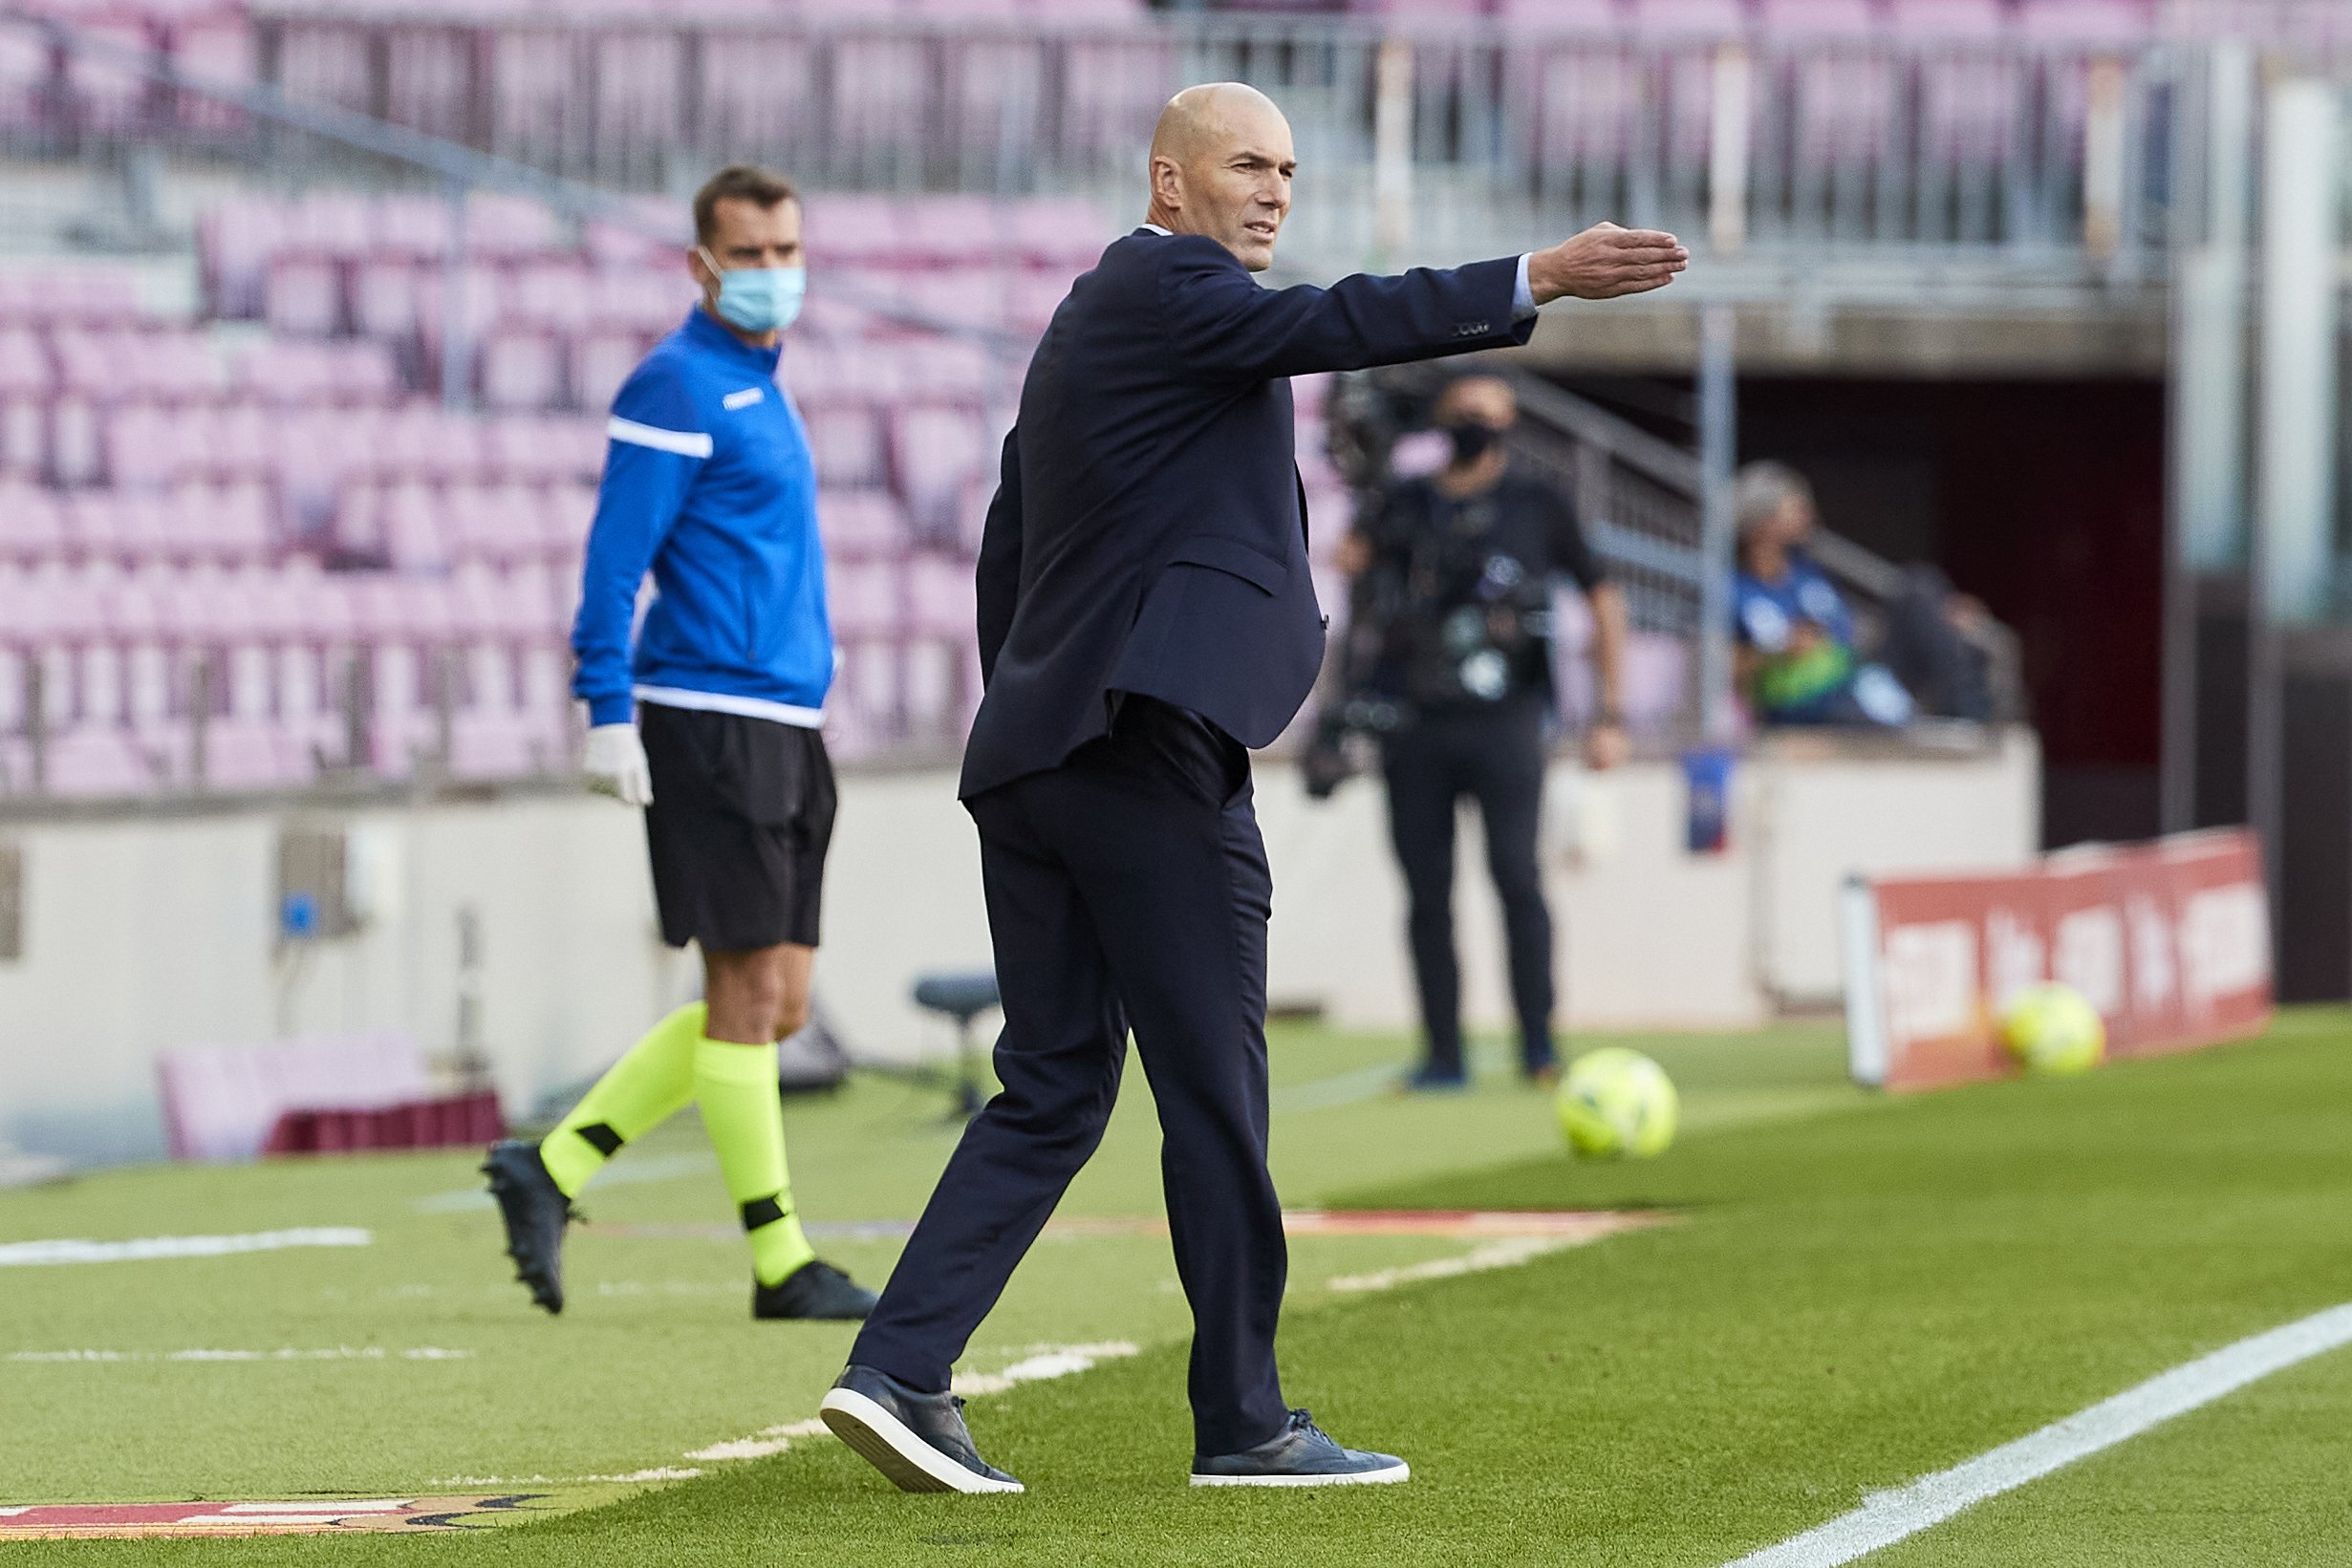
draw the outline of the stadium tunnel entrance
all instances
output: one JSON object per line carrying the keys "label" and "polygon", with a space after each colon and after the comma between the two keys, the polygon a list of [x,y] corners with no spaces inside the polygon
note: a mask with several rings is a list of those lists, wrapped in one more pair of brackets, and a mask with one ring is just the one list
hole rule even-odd
{"label": "stadium tunnel entrance", "polygon": [[[2157,833],[2162,688],[2166,403],[2161,380],[2139,376],[1948,380],[1749,375],[1740,379],[1739,460],[1780,459],[1813,482],[1825,526],[1895,563],[1934,565],[2019,634],[2030,711],[2045,755],[2041,835],[2044,848]],[[1674,440],[1690,440],[1691,384],[1682,378],[1568,375],[1560,383]]]}

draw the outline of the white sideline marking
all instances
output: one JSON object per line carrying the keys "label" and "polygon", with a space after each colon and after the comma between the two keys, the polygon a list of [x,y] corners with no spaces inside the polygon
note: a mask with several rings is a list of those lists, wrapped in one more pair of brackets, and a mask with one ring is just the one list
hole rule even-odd
{"label": "white sideline marking", "polygon": [[1334,1277],[1327,1281],[1327,1289],[1341,1293],[1384,1291],[1405,1284],[1524,1264],[1541,1256],[1579,1244],[1579,1238],[1557,1236],[1520,1236],[1486,1243],[1464,1255],[1357,1275]]}
{"label": "white sideline marking", "polygon": [[24,1364],[114,1363],[237,1363],[334,1361],[381,1361],[395,1356],[407,1361],[452,1361],[471,1359],[471,1350],[421,1346],[394,1351],[378,1346],[321,1348],[233,1349],[194,1348],[172,1351],[93,1349],[11,1352],[6,1358],[7,1362]]}
{"label": "white sideline marking", "polygon": [[1921,1477],[1901,1488],[1866,1495],[1862,1507],[1805,1533],[1726,1564],[1724,1568],[1835,1568],[1942,1522],[1964,1510],[2128,1439],[2255,1382],[2352,1342],[2352,1303],[2345,1303],[2231,1344],[1951,1469]]}
{"label": "white sideline marking", "polygon": [[[969,1398],[1001,1392],[1023,1383],[1051,1380],[1090,1369],[1100,1362],[1137,1355],[1139,1347],[1131,1342],[1103,1342],[1077,1345],[1030,1347],[1032,1352],[995,1374],[958,1374],[953,1381],[953,1390]],[[821,1419],[810,1419],[766,1428],[749,1437],[717,1444],[686,1453],[685,1459],[710,1462],[756,1459],[786,1451],[796,1439],[823,1434],[829,1430]]]}
{"label": "white sideline marking", "polygon": [[319,1227],[238,1235],[164,1236],[115,1241],[58,1239],[0,1243],[0,1267],[77,1264],[187,1257],[205,1257],[311,1247],[364,1247],[372,1244],[372,1234],[363,1228]]}

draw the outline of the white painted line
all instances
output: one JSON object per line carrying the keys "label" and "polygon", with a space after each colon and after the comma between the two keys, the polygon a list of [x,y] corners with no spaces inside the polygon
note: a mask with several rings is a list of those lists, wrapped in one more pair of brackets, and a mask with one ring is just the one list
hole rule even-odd
{"label": "white painted line", "polygon": [[297,1502],[247,1502],[225,1505],[220,1511],[229,1514],[251,1514],[287,1515],[314,1514],[336,1516],[351,1514],[395,1513],[410,1506],[414,1499],[378,1499],[375,1500],[342,1500]]}
{"label": "white painted line", "polygon": [[1349,1293],[1385,1291],[1401,1285],[1521,1265],[1539,1257],[1578,1244],[1580,1238],[1561,1236],[1519,1236],[1486,1243],[1464,1255],[1357,1275],[1334,1277],[1327,1281],[1327,1288],[1335,1292]]}
{"label": "white painted line", "polygon": [[[1025,1356],[994,1374],[959,1373],[952,1382],[954,1391],[966,1397],[979,1397],[1003,1391],[1024,1383],[1050,1380],[1085,1371],[1104,1361],[1137,1355],[1138,1345],[1124,1341],[1068,1345],[1033,1345]],[[796,1439],[823,1434],[828,1430],[822,1419],[809,1419],[767,1428],[749,1437],[720,1443],[685,1453],[685,1459],[708,1462],[736,1461],[767,1457],[787,1450]]]}
{"label": "white painted line", "polygon": [[351,1361],[381,1361],[394,1357],[409,1361],[456,1361],[471,1359],[473,1351],[422,1345],[395,1351],[379,1346],[318,1348],[235,1349],[193,1348],[170,1351],[97,1349],[11,1352],[5,1359],[11,1364],[120,1363],[234,1363]]}
{"label": "white painted line", "polygon": [[373,1236],[367,1230],[348,1227],[320,1227],[239,1235],[165,1236],[116,1241],[62,1239],[0,1243],[0,1267],[76,1264],[226,1256],[301,1248],[351,1248],[370,1246]]}
{"label": "white painted line", "polygon": [[2352,1342],[2352,1303],[2346,1303],[2226,1346],[1951,1469],[1924,1476],[1899,1489],[1868,1495],[1860,1508],[1803,1534],[1736,1560],[1724,1568],[1835,1568],[1940,1523],[1964,1510],[2128,1439],[2255,1382]]}

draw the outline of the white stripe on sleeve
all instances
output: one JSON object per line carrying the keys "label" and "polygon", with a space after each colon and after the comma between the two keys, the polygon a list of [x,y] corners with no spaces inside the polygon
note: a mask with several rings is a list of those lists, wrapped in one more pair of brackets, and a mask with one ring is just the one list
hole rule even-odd
{"label": "white stripe on sleeve", "polygon": [[713,453],[713,440],[709,434],[667,430],[614,416],[608,421],[608,435],[614,440],[636,444],[696,459],[708,459]]}

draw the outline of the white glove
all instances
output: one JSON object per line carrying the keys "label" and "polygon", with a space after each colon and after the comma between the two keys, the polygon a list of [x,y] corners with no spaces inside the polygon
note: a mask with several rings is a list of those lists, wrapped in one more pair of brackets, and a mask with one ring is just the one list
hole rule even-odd
{"label": "white glove", "polygon": [[636,724],[627,722],[593,726],[587,733],[583,767],[589,789],[615,797],[626,805],[640,807],[651,805],[653,797],[649,764]]}

